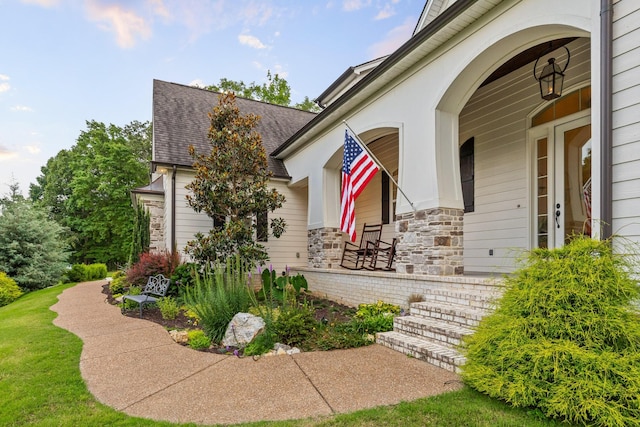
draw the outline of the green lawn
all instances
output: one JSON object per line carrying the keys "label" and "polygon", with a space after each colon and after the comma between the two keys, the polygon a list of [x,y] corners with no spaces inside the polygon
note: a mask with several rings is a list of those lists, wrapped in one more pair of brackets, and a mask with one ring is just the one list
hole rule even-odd
{"label": "green lawn", "polygon": [[[51,324],[56,314],[48,309],[57,301],[56,296],[71,285],[61,285],[28,294],[10,305],[0,308],[0,426],[30,425],[43,426],[167,426],[176,424],[150,421],[125,415],[97,402],[87,390],[79,371],[79,361],[82,343],[76,336]],[[245,426],[435,426],[557,426],[561,424],[541,419],[525,410],[516,410],[466,388],[461,391],[393,406],[372,409],[315,420],[300,420],[288,422],[268,422],[249,424]]]}

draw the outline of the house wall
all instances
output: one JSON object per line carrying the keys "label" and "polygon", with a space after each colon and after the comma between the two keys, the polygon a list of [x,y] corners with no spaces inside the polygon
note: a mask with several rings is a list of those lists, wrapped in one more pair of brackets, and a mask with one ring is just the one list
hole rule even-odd
{"label": "house wall", "polygon": [[614,2],[613,47],[613,82],[613,154],[613,186],[612,190],[613,204],[613,232],[640,244],[640,25],[640,2],[633,0],[619,0]]}
{"label": "house wall", "polygon": [[268,249],[269,261],[278,272],[284,271],[287,266],[292,267],[306,266],[308,257],[307,226],[307,209],[308,199],[307,194],[308,190],[306,186],[296,187],[287,186],[287,182],[280,180],[274,180],[270,183],[279,193],[284,195],[286,199],[283,207],[269,214],[269,219],[276,217],[282,217],[287,225],[285,233],[279,238],[269,237],[268,242],[261,243]]}
{"label": "house wall", "polygon": [[[307,264],[307,188],[303,186],[289,188],[283,180],[273,180],[272,184],[281,194],[285,195],[286,201],[283,207],[270,214],[270,217],[283,217],[287,224],[286,231],[279,240],[269,236],[269,242],[263,243],[268,251],[270,262],[277,271],[284,271],[286,266],[301,266]],[[197,232],[207,234],[213,226],[213,221],[203,212],[197,213],[188,204],[186,198],[188,191],[185,187],[194,179],[195,173],[191,170],[179,170],[176,175],[176,234],[175,238],[176,248],[186,259],[185,250],[188,241],[192,240]],[[164,209],[165,215],[164,219],[165,241],[169,249],[171,221],[169,216],[171,212],[171,171],[164,177],[165,193],[166,197]]]}
{"label": "house wall", "polygon": [[[339,180],[334,163],[334,154],[340,150],[344,141],[344,119],[348,119],[350,127],[359,134],[383,126],[399,127],[399,183],[418,211],[439,208],[462,208],[462,196],[458,184],[457,145],[458,114],[478,85],[500,64],[517,52],[548,39],[583,34],[592,28],[592,7],[584,8],[584,0],[570,0],[562,1],[543,0],[521,2],[503,1],[477,22],[445,43],[444,47],[427,56],[416,65],[406,69],[402,76],[391,81],[382,89],[367,98],[361,97],[350,109],[344,108],[317,128],[312,143],[287,156],[285,163],[294,181],[308,179],[311,198],[309,202],[310,228],[338,227],[338,207],[334,200],[339,188]],[[400,198],[396,214],[411,212],[412,208],[404,198]],[[532,94],[536,91],[535,82],[528,87]]]}
{"label": "house wall", "polygon": [[[533,64],[529,64],[512,73],[477,90],[460,113],[459,120],[459,135],[460,145],[473,136],[475,147],[475,211],[464,214],[464,263],[466,272],[500,272],[513,270],[516,256],[523,250],[530,248],[531,234],[531,202],[530,177],[531,147],[527,140],[528,114],[547,103],[539,97],[539,91],[531,91],[533,79],[532,70]],[[571,87],[589,80],[590,76],[590,39],[581,38],[566,45],[571,53],[570,65],[566,71],[565,93],[570,91]],[[558,62],[563,65],[566,58],[558,55]],[[489,249],[493,249],[494,256],[489,256]]]}

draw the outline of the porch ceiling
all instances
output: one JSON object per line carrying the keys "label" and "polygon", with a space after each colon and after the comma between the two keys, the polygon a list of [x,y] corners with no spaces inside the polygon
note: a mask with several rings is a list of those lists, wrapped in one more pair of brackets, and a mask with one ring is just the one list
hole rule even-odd
{"label": "porch ceiling", "polygon": [[480,86],[481,87],[486,85],[524,66],[534,62],[534,61],[547,53],[550,53],[562,47],[578,38],[576,37],[572,37],[568,38],[564,38],[542,43],[526,50],[516,55],[502,65],[491,74]]}

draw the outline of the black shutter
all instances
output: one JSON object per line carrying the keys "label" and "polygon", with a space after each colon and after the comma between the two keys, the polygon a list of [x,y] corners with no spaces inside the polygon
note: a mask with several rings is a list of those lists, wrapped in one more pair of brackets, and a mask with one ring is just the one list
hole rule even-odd
{"label": "black shutter", "polygon": [[464,204],[464,212],[474,212],[474,136],[465,142],[460,148],[460,171]]}
{"label": "black shutter", "polygon": [[386,172],[382,171],[381,175],[382,181],[381,180],[382,193],[381,197],[382,201],[381,200],[382,210],[382,224],[390,224],[390,190],[389,185],[390,181],[389,177]]}

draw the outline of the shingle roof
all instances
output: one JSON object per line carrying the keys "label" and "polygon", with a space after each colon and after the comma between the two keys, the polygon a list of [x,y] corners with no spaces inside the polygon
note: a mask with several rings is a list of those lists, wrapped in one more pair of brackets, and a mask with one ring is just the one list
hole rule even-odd
{"label": "shingle roof", "polygon": [[[198,88],[157,80],[153,80],[153,163],[191,167],[193,160],[188,152],[189,145],[193,145],[199,153],[208,153],[211,149],[207,135],[210,123],[207,113],[218,103],[218,93]],[[263,144],[268,155],[312,119],[316,114],[292,108],[237,97],[237,104],[242,114],[252,113],[262,117],[255,130],[261,134]],[[289,177],[285,167],[281,160],[268,156],[268,167],[275,177]]]}

